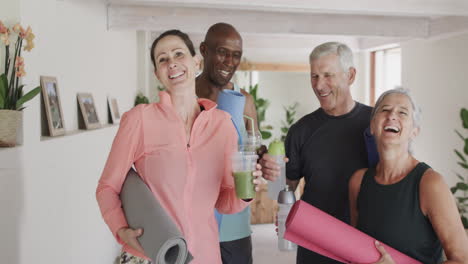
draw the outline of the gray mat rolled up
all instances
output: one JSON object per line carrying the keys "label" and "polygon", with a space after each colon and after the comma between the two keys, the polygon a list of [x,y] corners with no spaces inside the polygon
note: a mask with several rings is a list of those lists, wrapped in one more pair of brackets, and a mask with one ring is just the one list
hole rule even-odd
{"label": "gray mat rolled up", "polygon": [[146,255],[150,258],[154,264],[185,264],[190,262],[193,258],[188,249],[186,241],[179,230],[170,217],[162,207],[146,184],[142,180],[134,169],[132,168],[128,173],[120,194],[123,209],[129,226],[134,229],[143,228],[143,233],[138,239],[144,250]]}

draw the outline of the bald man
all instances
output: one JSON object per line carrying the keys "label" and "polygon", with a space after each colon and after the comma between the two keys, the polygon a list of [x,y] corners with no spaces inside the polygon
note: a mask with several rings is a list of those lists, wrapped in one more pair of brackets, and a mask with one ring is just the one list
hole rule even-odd
{"label": "bald man", "polygon": [[[253,98],[248,92],[243,89],[239,89],[231,80],[241,61],[242,53],[242,39],[240,35],[232,25],[224,23],[218,23],[211,26],[206,34],[205,39],[200,45],[200,52],[204,59],[203,71],[196,81],[196,92],[198,97],[202,98],[206,98],[216,102],[218,97],[219,92],[225,89],[235,90],[240,92],[246,97],[246,101],[244,110],[244,114],[254,118],[255,122],[255,128],[257,131],[257,115]],[[252,130],[250,122],[246,122],[246,130]]]}
{"label": "bald man", "polygon": [[[248,92],[231,82],[231,80],[241,61],[242,53],[242,39],[239,33],[232,25],[224,23],[218,23],[211,26],[207,32],[205,39],[200,45],[200,52],[204,59],[203,71],[201,75],[197,77],[196,84],[196,92],[198,97],[202,98],[206,98],[216,102],[220,91],[227,89],[238,91],[242,93],[246,98],[244,114],[251,117],[255,120],[254,125],[258,131],[257,114],[253,98]],[[223,264],[252,264],[252,250],[250,220],[250,206],[243,211],[237,214],[231,215],[223,215],[220,230],[220,244],[222,260]],[[263,171],[267,173],[267,179],[271,180],[275,180],[280,173],[280,168],[273,159],[267,157],[267,160],[262,160]],[[252,130],[252,126],[250,122],[245,122],[246,131]]]}

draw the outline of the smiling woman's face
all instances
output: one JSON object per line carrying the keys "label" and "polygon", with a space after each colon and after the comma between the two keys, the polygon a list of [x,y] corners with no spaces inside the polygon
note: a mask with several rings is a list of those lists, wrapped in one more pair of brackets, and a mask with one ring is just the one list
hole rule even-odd
{"label": "smiling woman's face", "polygon": [[[170,35],[161,39],[157,44],[154,50],[155,65],[156,67],[155,73],[160,82],[162,83],[168,92],[172,94],[175,93],[194,92],[195,84],[196,71],[198,67],[199,61],[196,56],[192,56],[188,48],[182,39],[177,36]],[[191,88],[193,91],[187,90]]]}
{"label": "smiling woman's face", "polygon": [[387,94],[376,110],[376,112],[371,122],[371,132],[375,137],[378,144],[404,145],[409,146],[409,142],[417,136],[419,129],[414,125],[413,114],[413,110],[411,102],[406,95],[397,93]]}

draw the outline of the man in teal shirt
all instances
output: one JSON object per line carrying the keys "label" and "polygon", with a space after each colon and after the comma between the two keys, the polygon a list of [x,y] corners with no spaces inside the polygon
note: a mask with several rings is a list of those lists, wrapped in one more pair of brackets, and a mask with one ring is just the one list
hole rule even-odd
{"label": "man in teal shirt", "polygon": [[[249,121],[244,124],[247,131],[254,129],[258,131],[257,115],[253,98],[248,92],[243,89],[239,89],[231,80],[241,61],[242,53],[242,38],[235,28],[231,25],[224,23],[218,23],[211,26],[206,34],[205,39],[200,45],[200,52],[204,59],[204,66],[202,74],[196,79],[196,92],[198,97],[210,99],[216,102],[219,94],[223,89],[235,90],[242,93],[245,97],[245,103],[244,114],[254,119],[254,128]],[[223,264],[250,264],[253,262],[252,257],[252,249],[250,221],[250,207],[239,213],[231,215],[223,215],[220,227],[220,245]],[[264,166],[270,170],[268,175],[279,175],[279,167],[276,163],[271,163],[270,167]]]}

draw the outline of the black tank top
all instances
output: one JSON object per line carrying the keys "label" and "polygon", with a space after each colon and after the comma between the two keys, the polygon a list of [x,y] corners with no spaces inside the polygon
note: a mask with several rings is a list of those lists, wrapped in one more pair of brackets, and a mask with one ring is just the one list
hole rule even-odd
{"label": "black tank top", "polygon": [[362,180],[357,202],[358,212],[358,219],[357,228],[365,233],[405,254],[426,264],[438,263],[442,255],[442,249],[441,244],[429,220],[422,212],[420,208],[419,191],[420,181],[425,171],[430,168],[427,164],[421,162],[404,178],[395,184],[387,185],[381,185],[375,181],[376,168],[369,168],[364,175]]}

